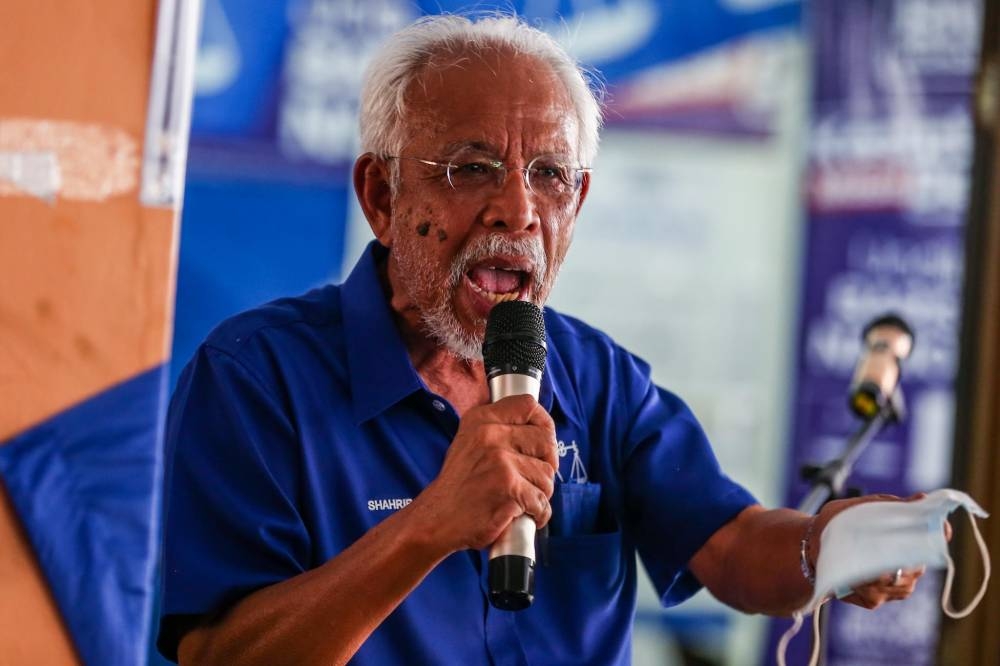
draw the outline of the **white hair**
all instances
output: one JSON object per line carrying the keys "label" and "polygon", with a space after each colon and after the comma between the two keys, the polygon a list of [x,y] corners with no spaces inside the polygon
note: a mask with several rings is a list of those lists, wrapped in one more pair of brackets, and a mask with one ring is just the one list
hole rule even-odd
{"label": "white hair", "polygon": [[475,20],[455,15],[425,16],[392,36],[368,66],[360,98],[360,120],[361,150],[382,156],[398,155],[408,141],[405,119],[405,96],[410,85],[433,56],[500,48],[537,59],[549,65],[558,79],[563,82],[575,108],[579,127],[578,159],[581,165],[589,166],[596,155],[602,116],[602,90],[592,73],[583,69],[551,36],[527,24],[515,16],[493,14]]}

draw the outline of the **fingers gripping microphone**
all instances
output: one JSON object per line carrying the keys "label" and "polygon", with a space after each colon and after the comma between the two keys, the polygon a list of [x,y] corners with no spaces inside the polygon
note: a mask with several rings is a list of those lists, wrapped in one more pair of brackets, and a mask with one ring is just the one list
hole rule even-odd
{"label": "fingers gripping microphone", "polygon": [[[526,394],[538,399],[542,374],[546,359],[545,327],[541,310],[528,301],[510,301],[500,303],[493,307],[488,318],[483,348],[483,355],[491,402],[496,402],[508,396]],[[513,521],[491,548],[489,567],[490,601],[494,607],[504,610],[520,610],[532,605],[534,591],[535,540],[535,523],[529,515],[522,515]]]}
{"label": "fingers gripping microphone", "polygon": [[863,419],[870,420],[889,406],[895,419],[901,419],[903,407],[901,393],[897,388],[901,370],[901,364],[911,353],[914,343],[914,334],[906,322],[895,314],[888,314],[877,318],[866,326],[862,335],[865,349],[856,367],[850,390],[849,402],[853,411]]}

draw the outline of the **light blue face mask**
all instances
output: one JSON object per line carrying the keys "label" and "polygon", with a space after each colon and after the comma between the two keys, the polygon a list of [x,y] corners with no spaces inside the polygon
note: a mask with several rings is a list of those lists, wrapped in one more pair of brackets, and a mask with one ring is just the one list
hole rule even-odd
{"label": "light blue face mask", "polygon": [[[788,643],[800,629],[804,615],[814,613],[814,647],[809,666],[816,664],[818,659],[818,624],[816,611],[829,596],[843,597],[851,593],[851,588],[897,570],[923,567],[948,568],[942,595],[942,609],[950,617],[963,618],[973,611],[985,593],[990,574],[990,561],[987,547],[979,532],[974,516],[985,518],[989,515],[967,494],[950,488],[931,492],[922,499],[910,502],[871,502],[855,505],[836,515],[822,531],[813,598],[793,615],[795,622],[782,638],[777,649],[778,666],[785,666],[785,653]],[[950,513],[960,507],[966,510],[984,561],[985,576],[979,590],[966,609],[954,610],[950,599],[954,568],[944,533],[944,523]]]}

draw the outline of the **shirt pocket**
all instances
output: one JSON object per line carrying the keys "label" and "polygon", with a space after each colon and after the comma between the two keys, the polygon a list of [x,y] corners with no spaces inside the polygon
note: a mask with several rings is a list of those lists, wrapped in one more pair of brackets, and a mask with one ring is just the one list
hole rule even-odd
{"label": "shirt pocket", "polygon": [[597,531],[601,494],[601,484],[587,482],[583,483],[561,483],[557,484],[551,500],[552,509],[551,532],[552,536],[569,536],[593,534]]}
{"label": "shirt pocket", "polygon": [[[630,631],[632,613],[621,609],[634,607],[634,563],[630,569],[621,531],[567,536],[552,536],[547,540],[535,578],[535,601],[522,617],[517,613],[518,632],[525,644],[537,646],[547,654],[546,664],[582,664],[611,663],[609,645],[620,644],[621,638]],[[596,655],[605,655],[608,659],[599,659]]]}

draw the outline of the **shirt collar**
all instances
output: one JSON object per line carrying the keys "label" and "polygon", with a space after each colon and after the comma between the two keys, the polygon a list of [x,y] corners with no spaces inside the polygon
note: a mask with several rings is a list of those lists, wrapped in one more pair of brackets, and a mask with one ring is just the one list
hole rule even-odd
{"label": "shirt collar", "polygon": [[[546,328],[547,348],[546,367],[542,377],[539,398],[539,402],[553,417],[558,423],[560,415],[572,422],[579,427],[583,427],[586,423],[580,416],[577,403],[572,399],[567,391],[568,387],[572,386],[564,360],[553,340],[551,333],[552,327],[547,324]],[[554,311],[546,307],[544,312],[547,321],[558,316]]]}
{"label": "shirt collar", "polygon": [[[378,263],[387,257],[387,250],[376,241],[371,241],[342,286],[342,307],[345,339],[355,421],[359,424],[376,416],[413,393],[426,388],[412,364],[395,322],[379,278]],[[562,414],[579,425],[580,421],[560,386],[567,373],[548,337],[549,356],[540,386],[539,403],[555,416]]]}
{"label": "shirt collar", "polygon": [[378,262],[388,256],[385,248],[373,240],[369,245],[342,286],[342,302],[345,339],[355,421],[359,424],[375,416],[421,388],[423,384],[413,367],[393,318],[379,279]]}

